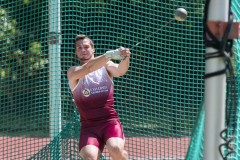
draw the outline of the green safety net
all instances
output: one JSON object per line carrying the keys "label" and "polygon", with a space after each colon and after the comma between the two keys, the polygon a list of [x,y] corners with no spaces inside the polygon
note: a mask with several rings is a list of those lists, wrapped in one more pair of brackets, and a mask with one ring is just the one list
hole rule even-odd
{"label": "green safety net", "polygon": [[[75,55],[74,39],[77,34],[86,34],[95,42],[96,56],[121,46],[130,48],[147,37],[149,38],[132,49],[131,63],[129,71],[125,76],[114,79],[115,87],[115,105],[124,129],[126,140],[126,148],[130,159],[202,159],[203,153],[204,112],[203,108],[205,60],[204,55],[205,51],[203,39],[203,13],[205,1],[197,0],[190,1],[168,0],[153,0],[149,1],[137,0],[122,1],[110,0],[81,1],[77,0],[1,0],[0,5],[0,105],[0,159],[81,159],[78,150],[78,138],[80,130],[79,116],[70,91],[66,74],[68,67],[80,64]],[[239,57],[240,45],[239,40],[235,40],[233,61],[236,72],[236,77],[239,93]],[[187,21],[179,22],[173,19],[173,12],[180,7],[185,8],[188,12]],[[232,10],[234,11],[236,20],[240,19],[240,3],[236,0],[232,0]],[[240,152],[236,149],[236,153],[231,155],[231,159],[240,159]],[[109,159],[110,157],[106,149],[105,149],[100,159]],[[239,146],[239,135],[233,143],[237,149]],[[237,123],[237,134],[240,130],[239,122]]]}

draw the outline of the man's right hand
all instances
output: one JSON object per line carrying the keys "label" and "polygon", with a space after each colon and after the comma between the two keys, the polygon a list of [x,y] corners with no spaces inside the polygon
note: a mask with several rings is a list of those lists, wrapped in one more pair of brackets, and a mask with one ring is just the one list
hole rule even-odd
{"label": "man's right hand", "polygon": [[117,60],[119,60],[123,59],[121,56],[120,50],[118,49],[114,50],[110,50],[108,51],[104,54],[106,58]]}

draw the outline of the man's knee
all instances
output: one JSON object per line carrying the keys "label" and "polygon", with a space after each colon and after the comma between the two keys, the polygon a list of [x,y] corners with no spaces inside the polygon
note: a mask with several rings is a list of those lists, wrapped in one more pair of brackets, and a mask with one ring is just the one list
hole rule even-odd
{"label": "man's knee", "polygon": [[127,151],[123,150],[122,154],[122,158],[123,157],[127,160],[128,159],[128,155]]}
{"label": "man's knee", "polygon": [[123,148],[117,145],[112,146],[108,147],[109,152],[111,152],[113,154],[121,154],[119,153],[123,152]]}
{"label": "man's knee", "polygon": [[106,144],[106,148],[107,146],[108,151],[110,154],[113,160],[123,160],[127,159],[128,155],[126,151],[124,149],[124,140],[121,138],[112,138],[108,139],[108,140]]}
{"label": "man's knee", "polygon": [[100,156],[100,152],[97,147],[93,146],[86,146],[82,148],[80,152],[80,156],[81,156],[83,160],[98,160]]}
{"label": "man's knee", "polygon": [[113,158],[114,159],[125,159],[123,160],[128,159],[128,154],[122,147],[118,146],[110,146],[112,147],[108,148],[108,150],[110,154]]}

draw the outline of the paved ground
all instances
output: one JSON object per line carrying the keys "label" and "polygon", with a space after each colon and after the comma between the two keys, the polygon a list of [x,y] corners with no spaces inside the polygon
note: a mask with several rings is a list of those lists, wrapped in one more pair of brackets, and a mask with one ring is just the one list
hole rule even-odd
{"label": "paved ground", "polygon": [[[125,147],[129,154],[131,160],[150,160],[179,159],[184,159],[187,152],[188,146],[190,139],[189,137],[163,138],[159,138],[153,137],[154,138],[144,137],[126,137],[126,145]],[[50,140],[49,138],[36,138],[14,137],[0,137],[0,159],[3,160],[18,160],[16,159],[22,160],[26,159],[30,157],[36,153],[46,145],[49,144]],[[109,157],[107,152],[105,149],[104,156]]]}

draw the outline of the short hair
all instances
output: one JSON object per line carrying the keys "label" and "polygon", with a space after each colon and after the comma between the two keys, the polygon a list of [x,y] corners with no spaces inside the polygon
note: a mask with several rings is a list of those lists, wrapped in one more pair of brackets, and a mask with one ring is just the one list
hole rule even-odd
{"label": "short hair", "polygon": [[88,39],[90,42],[91,47],[94,48],[94,44],[92,40],[91,41],[91,37],[90,39],[87,35],[81,34],[79,36],[78,34],[75,38],[75,45],[76,47],[76,42],[80,40]]}

